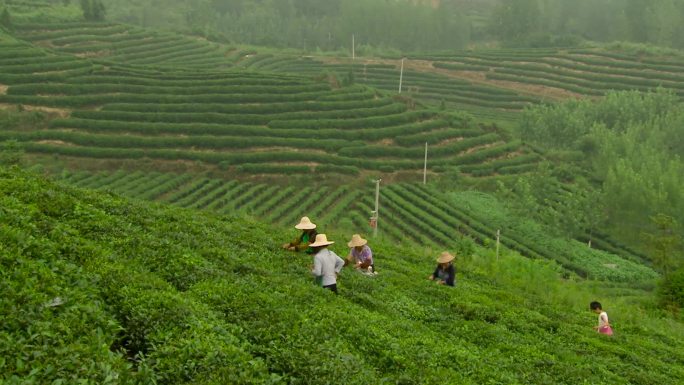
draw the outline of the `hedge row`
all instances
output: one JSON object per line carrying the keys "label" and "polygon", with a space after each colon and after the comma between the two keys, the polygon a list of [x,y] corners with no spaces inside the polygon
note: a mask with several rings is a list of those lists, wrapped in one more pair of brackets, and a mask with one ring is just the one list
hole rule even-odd
{"label": "hedge row", "polygon": [[531,154],[526,154],[508,158],[499,159],[484,163],[478,164],[465,165],[459,168],[461,171],[469,173],[477,173],[482,172],[490,174],[502,168],[523,165],[528,165],[537,162],[542,158],[537,154],[533,153]]}
{"label": "hedge row", "polygon": [[197,135],[180,137],[162,136],[154,136],[108,135],[82,133],[70,131],[51,130],[25,132],[7,131],[0,132],[0,139],[5,140],[15,139],[21,141],[43,141],[47,140],[60,141],[81,146],[113,148],[148,149],[188,148],[209,149],[246,149],[258,147],[281,147],[285,148],[318,149],[334,152],[344,148],[356,146],[363,146],[364,141],[350,141],[338,139],[316,138],[279,138],[275,137],[215,136]]}
{"label": "hedge row", "polygon": [[390,162],[384,162],[372,160],[351,158],[334,155],[300,151],[296,152],[287,151],[277,152],[226,153],[212,152],[203,152],[183,150],[171,150],[167,149],[159,150],[126,149],[110,148],[98,148],[78,146],[64,146],[30,142],[26,142],[23,147],[29,152],[52,154],[59,154],[67,156],[94,158],[127,159],[138,159],[147,158],[169,160],[188,160],[199,161],[214,164],[219,164],[223,167],[251,163],[298,162],[329,164],[341,166],[352,166],[364,169],[377,170],[385,172],[392,172],[399,169],[419,169],[423,164],[418,161],[398,160]]}
{"label": "hedge row", "polygon": [[[556,63],[564,68],[551,67],[543,65],[521,64],[514,64],[505,66],[504,70],[514,69],[536,73],[557,75],[570,82],[589,81],[598,85],[594,88],[615,86],[626,87],[653,87],[666,86],[677,89],[684,87],[681,83],[669,82],[651,79],[659,76],[651,76],[649,73],[646,79],[643,72],[632,72],[610,69],[604,69],[588,66],[577,65],[580,72],[565,69],[573,66]],[[588,87],[590,83],[579,83]],[[609,74],[618,76],[606,76],[601,74]],[[674,76],[675,79],[683,79],[679,76]],[[629,73],[625,76],[622,76],[624,71]]]}
{"label": "hedge row", "polygon": [[522,75],[518,72],[515,74],[503,73],[498,71],[494,73],[489,73],[486,75],[487,79],[508,81],[521,83],[542,85],[550,87],[562,89],[586,95],[602,96],[606,92],[598,90],[579,86],[565,82],[550,80],[536,76],[533,76],[529,74]]}
{"label": "hedge row", "polygon": [[[101,61],[108,66],[107,70],[96,74],[97,76],[130,77],[140,78],[155,81],[165,81],[169,80],[176,81],[191,80],[200,82],[204,81],[221,80],[225,81],[234,79],[234,83],[243,84],[252,84],[255,82],[277,82],[284,85],[286,81],[295,81],[295,84],[307,83],[311,83],[311,80],[298,75],[267,73],[269,74],[238,71],[188,71],[187,69],[173,68],[166,67],[161,69],[156,69],[151,66],[129,66],[123,67],[118,63],[110,61]],[[361,86],[352,86],[337,90],[337,92],[351,92],[360,90]]]}
{"label": "hedge row", "polygon": [[99,111],[82,110],[73,112],[71,116],[75,118],[99,120],[109,120],[139,122],[197,123],[239,124],[254,125],[265,125],[274,120],[282,121],[293,120],[311,120],[320,121],[324,119],[356,119],[388,116],[405,113],[406,109],[405,105],[396,103],[377,108],[366,108],[351,110],[310,112],[306,111],[265,114],[247,114],[243,113],[229,114],[214,112],[186,112],[182,113],[164,112],[136,112],[103,110]]}
{"label": "hedge row", "polygon": [[91,43],[96,41],[102,45],[105,43],[113,43],[127,41],[139,41],[146,38],[149,38],[151,34],[149,31],[141,30],[134,32],[130,30],[125,34],[102,35],[86,34],[82,34],[76,35],[53,39],[51,41],[51,45],[61,47],[68,45],[76,47],[84,45],[77,45],[75,44],[84,43]]}
{"label": "hedge row", "polygon": [[[576,58],[567,58],[575,62],[569,62],[564,60],[550,59],[543,61],[550,64],[581,71],[631,77],[635,78],[658,79],[677,82],[684,82],[684,77],[680,73],[684,68],[672,67],[671,72],[667,72],[660,68],[655,68],[656,66],[637,63],[624,63],[607,60],[594,60],[582,57]],[[643,72],[644,70],[650,72]]]}
{"label": "hedge row", "polygon": [[117,56],[111,57],[111,60],[122,60],[131,63],[140,65],[143,64],[154,64],[164,62],[163,65],[173,65],[179,67],[187,67],[188,63],[187,58],[190,57],[212,58],[218,62],[225,61],[230,65],[233,64],[223,58],[223,53],[218,46],[198,46],[194,48],[186,48],[178,47],[174,50],[168,50],[168,52],[154,51],[138,59],[121,59]]}
{"label": "hedge row", "polygon": [[[368,159],[378,158],[422,159],[424,156],[424,147],[419,145],[412,148],[398,147],[392,147],[377,145],[369,145],[365,146],[344,148],[339,151],[339,156],[356,157]],[[486,134],[476,137],[469,138],[444,145],[428,147],[428,155],[429,159],[436,158],[452,157],[461,152],[480,145],[496,142],[501,138],[496,134]]]}
{"label": "hedge row", "polygon": [[273,120],[269,122],[268,127],[274,129],[287,129],[291,128],[298,129],[324,129],[328,128],[345,129],[379,128],[399,125],[433,118],[437,114],[427,110],[411,111],[391,115],[379,116],[372,116],[363,118],[342,120],[338,119],[295,120]]}
{"label": "hedge row", "polygon": [[484,161],[502,156],[507,153],[519,150],[521,146],[521,141],[512,141],[504,144],[482,149],[471,153],[460,155],[454,159],[448,161],[449,164],[460,166],[469,164],[485,162]]}
{"label": "hedge row", "polygon": [[225,76],[220,78],[199,80],[195,78],[186,80],[166,79],[162,79],[132,75],[118,75],[110,73],[112,71],[108,71],[101,73],[95,72],[88,76],[73,77],[68,83],[81,84],[118,84],[136,86],[161,87],[188,87],[231,86],[297,86],[318,84],[301,78],[297,79],[293,78],[285,79],[279,77],[266,75],[257,78],[245,76],[246,77]]}
{"label": "hedge row", "polygon": [[187,50],[191,50],[195,47],[203,48],[206,46],[202,46],[196,41],[179,40],[157,45],[148,45],[146,50],[141,50],[140,52],[130,53],[123,53],[117,50],[113,51],[110,60],[123,62],[127,62],[135,64],[143,64],[150,61],[147,59],[153,59],[151,63],[158,64],[161,62],[164,55],[171,54],[171,57],[180,56]]}
{"label": "hedge row", "polygon": [[260,114],[264,115],[271,114],[318,112],[326,112],[359,111],[385,108],[396,103],[391,98],[381,98],[372,100],[350,101],[331,102],[309,101],[286,103],[277,103],[238,105],[224,104],[137,104],[115,103],[104,105],[102,111],[116,111],[162,113],[207,113],[212,112],[226,114]]}
{"label": "hedge row", "polygon": [[[535,78],[541,80],[549,80],[553,82],[562,83],[572,87],[579,87],[604,92],[612,90],[630,90],[637,89],[647,91],[659,87],[664,82],[652,81],[645,79],[613,78],[606,76],[586,74],[569,74],[562,71],[551,70],[543,72],[516,69],[503,68],[495,70],[498,73],[511,74],[531,78]],[[677,94],[684,94],[684,90],[678,87],[675,89]]]}
{"label": "hedge row", "polygon": [[[92,67],[93,64],[88,60],[70,60],[51,62],[52,58],[45,61],[41,60],[41,63],[35,64],[8,65],[1,68],[2,73],[15,74],[31,74],[40,72],[59,71],[73,70],[79,68]],[[37,84],[32,86],[38,86]]]}
{"label": "hedge row", "polygon": [[[76,28],[53,30],[47,32],[43,31],[35,32],[24,32],[21,36],[28,41],[43,41],[77,35],[101,35],[106,36],[125,33],[129,27],[122,25],[109,25],[102,28]],[[45,30],[45,26],[40,29]]]}
{"label": "hedge row", "polygon": [[36,73],[14,74],[8,74],[0,73],[0,82],[7,84],[27,84],[51,82],[64,82],[69,80],[73,77],[88,74],[100,67],[98,64],[92,67],[86,66],[70,70],[55,72]]}
{"label": "hedge row", "polygon": [[[0,102],[7,103],[16,103],[55,107],[78,107],[95,106],[110,103],[142,103],[146,104],[201,103],[249,103],[294,102],[314,100],[328,101],[337,100],[351,100],[358,99],[357,97],[339,98],[325,98],[333,94],[327,91],[292,94],[250,94],[232,95],[228,94],[192,95],[164,95],[120,93],[114,94],[78,96],[58,96],[0,95]],[[373,98],[371,93],[367,98]]]}
{"label": "hedge row", "polygon": [[[242,85],[210,86],[178,87],[161,87],[120,84],[47,84],[37,84],[17,85],[9,90],[9,95],[33,95],[40,94],[73,95],[77,96],[93,94],[98,95],[110,93],[129,93],[141,95],[177,96],[196,95],[225,95],[229,97],[239,97],[252,95],[282,95],[293,96],[298,94],[329,90],[329,86],[325,84],[318,84],[314,83],[294,86],[286,85],[280,86],[275,84],[271,85],[254,85],[246,86]],[[77,63],[79,68],[90,63]]]}
{"label": "hedge row", "polygon": [[44,57],[48,56],[47,53],[38,50],[32,51],[27,51],[23,53],[21,57],[4,57],[5,52],[2,51],[6,48],[0,46],[0,66],[22,64],[26,64],[27,61],[36,60],[40,57]]}
{"label": "hedge row", "polygon": [[433,66],[437,68],[452,70],[461,71],[489,71],[490,67],[482,65],[470,64],[452,63],[440,62],[433,62]]}
{"label": "hedge row", "polygon": [[448,128],[440,130],[410,135],[399,136],[394,138],[395,143],[401,146],[409,146],[427,143],[431,145],[440,143],[445,140],[456,138],[465,138],[476,137],[484,134],[483,130],[479,128]]}

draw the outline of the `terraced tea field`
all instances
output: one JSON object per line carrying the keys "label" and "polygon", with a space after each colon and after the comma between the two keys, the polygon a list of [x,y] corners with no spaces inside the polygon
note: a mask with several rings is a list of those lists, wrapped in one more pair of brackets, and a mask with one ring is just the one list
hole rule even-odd
{"label": "terraced tea field", "polygon": [[[458,248],[464,235],[481,244],[493,245],[497,228],[503,230],[502,245],[529,257],[555,260],[567,269],[583,276],[618,281],[640,280],[654,277],[654,273],[642,265],[640,258],[622,247],[599,240],[595,244],[615,254],[588,248],[583,243],[550,237],[543,230],[529,227],[526,223],[511,220],[504,207],[486,195],[462,193],[455,197],[443,193],[432,187],[406,183],[395,183],[381,188],[380,237],[392,242]],[[223,215],[246,214],[268,223],[289,227],[304,215],[309,215],[323,229],[329,228],[342,229],[352,232],[371,232],[368,221],[374,206],[374,190],[372,185],[351,184],[340,187],[313,184],[300,186],[294,185],[285,186],[271,183],[229,181],[207,177],[197,177],[189,174],[133,172],[95,173],[80,171],[61,175],[64,181],[80,187],[107,190],[135,198],[154,200],[188,208],[205,210]]]}
{"label": "terraced tea field", "polygon": [[[430,172],[440,172],[458,167],[476,167],[475,173],[523,172],[534,167],[540,157],[517,142],[505,140],[495,127],[474,125],[462,114],[419,108],[406,101],[361,85],[337,88],[326,82],[299,75],[239,70],[225,71],[133,66],[53,53],[20,41],[5,41],[0,47],[0,81],[6,88],[0,100],[7,107],[17,106],[59,113],[50,122],[48,128],[2,132],[2,137],[20,140],[28,152],[95,159],[150,159],[161,162],[198,161],[210,167],[246,174],[320,173],[357,174],[364,171],[391,173],[399,171],[420,172],[423,166],[424,144],[430,143]],[[186,52],[182,44],[177,51]]]}
{"label": "terraced tea field", "polygon": [[[633,54],[588,48],[584,49],[531,49],[466,51],[436,54],[419,54],[409,55],[404,62],[402,90],[405,94],[429,103],[450,105],[470,111],[477,116],[501,119],[514,118],[511,112],[518,111],[531,103],[560,100],[575,97],[599,97],[612,90],[630,90],[649,91],[660,87],[671,90],[684,97],[684,58],[664,58],[646,55],[638,56]],[[271,54],[261,54],[239,62],[239,66],[277,71],[313,74],[329,71],[337,73],[341,79],[348,78],[351,71],[355,82],[394,92],[398,92],[401,64],[400,60],[359,58],[355,60],[323,57],[290,57]]]}
{"label": "terraced tea field", "polygon": [[96,58],[113,62],[154,67],[177,67],[203,69],[219,69],[230,68],[238,57],[232,55],[238,53],[231,48],[201,39],[168,32],[161,32],[119,24],[91,22],[71,22],[50,24],[43,23],[33,24],[24,23],[17,26],[17,36],[38,46],[51,49],[78,57]]}

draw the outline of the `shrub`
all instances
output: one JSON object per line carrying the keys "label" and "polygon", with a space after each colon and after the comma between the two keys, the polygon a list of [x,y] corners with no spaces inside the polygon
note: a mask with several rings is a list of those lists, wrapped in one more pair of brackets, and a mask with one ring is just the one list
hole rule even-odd
{"label": "shrub", "polygon": [[684,267],[683,267],[667,275],[662,280],[658,292],[661,302],[664,306],[678,311],[684,307]]}

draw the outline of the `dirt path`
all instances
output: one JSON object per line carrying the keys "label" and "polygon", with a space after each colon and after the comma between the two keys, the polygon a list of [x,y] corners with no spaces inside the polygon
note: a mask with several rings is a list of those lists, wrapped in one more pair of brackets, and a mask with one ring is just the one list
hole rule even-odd
{"label": "dirt path", "polygon": [[[72,110],[40,106],[26,105],[21,104],[23,109],[29,111],[38,111],[43,112],[49,114],[55,115],[61,118],[68,118]],[[6,104],[0,103],[0,109],[7,110],[12,110],[17,108],[17,104]]]}

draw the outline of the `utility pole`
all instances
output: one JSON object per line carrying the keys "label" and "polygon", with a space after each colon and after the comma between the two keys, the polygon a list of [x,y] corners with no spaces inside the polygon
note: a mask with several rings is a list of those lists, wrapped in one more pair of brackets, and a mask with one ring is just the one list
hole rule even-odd
{"label": "utility pole", "polygon": [[375,238],[377,235],[378,224],[379,212],[379,195],[381,178],[377,180],[375,180],[376,185],[375,196],[375,209],[373,213],[374,223],[375,225],[373,229],[373,237]]}
{"label": "utility pole", "polygon": [[401,63],[400,71],[399,88],[398,92],[401,93],[402,89],[403,74],[404,62],[404,58],[402,58]]}
{"label": "utility pole", "polygon": [[500,240],[500,229],[498,229],[496,235],[496,257],[498,263],[499,258]]}
{"label": "utility pole", "polygon": [[355,37],[353,33],[352,36],[352,59],[355,60]]}
{"label": "utility pole", "polygon": [[425,153],[423,178],[423,185],[427,184],[426,183],[426,179],[427,163],[428,146],[428,142],[426,142],[425,145]]}

